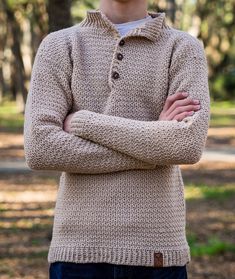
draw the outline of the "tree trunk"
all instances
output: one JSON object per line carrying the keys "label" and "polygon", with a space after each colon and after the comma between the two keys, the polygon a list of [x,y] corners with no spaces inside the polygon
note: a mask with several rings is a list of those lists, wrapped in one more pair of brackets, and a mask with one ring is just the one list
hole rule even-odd
{"label": "tree trunk", "polygon": [[22,100],[20,104],[21,105],[19,106],[24,108],[24,104],[26,103],[27,95],[27,90],[25,84],[26,78],[22,55],[20,45],[21,44],[20,37],[20,29],[18,24],[14,16],[14,14],[10,7],[8,5],[6,0],[2,0],[3,5],[6,13],[10,29],[12,38],[12,44],[11,46],[12,52],[14,56],[16,73],[14,82],[16,83],[17,92],[17,96],[19,94],[21,95],[16,97],[17,100]]}
{"label": "tree trunk", "polygon": [[33,5],[32,13],[30,19],[30,24],[31,44],[31,49],[32,57],[31,59],[32,63],[31,67],[33,63],[38,47],[40,43],[44,37],[48,32],[48,23],[47,16],[45,20],[45,14],[47,13],[46,8],[46,3],[38,0],[34,1],[32,5]]}
{"label": "tree trunk", "polygon": [[175,0],[167,0],[167,15],[170,19],[173,25],[175,22],[176,6]]}
{"label": "tree trunk", "polygon": [[48,3],[48,7],[47,7],[49,19],[49,32],[51,32],[68,27],[72,25],[71,10],[71,0],[49,0]]}
{"label": "tree trunk", "polygon": [[6,20],[5,16],[3,12],[3,7],[1,1],[0,4],[0,104],[2,103],[4,95],[6,92],[6,85],[3,73],[4,55],[4,51],[6,43],[7,33],[7,27]]}

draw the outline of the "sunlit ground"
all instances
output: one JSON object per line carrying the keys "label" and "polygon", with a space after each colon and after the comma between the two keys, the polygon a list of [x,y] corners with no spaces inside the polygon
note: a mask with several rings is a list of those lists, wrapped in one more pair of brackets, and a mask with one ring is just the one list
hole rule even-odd
{"label": "sunlit ground", "polygon": [[[47,278],[48,264],[46,259],[51,235],[54,208],[57,190],[57,185],[58,177],[50,178],[30,174],[26,176],[22,175],[16,175],[8,177],[4,175],[0,181],[0,189],[1,193],[0,200],[0,220],[1,240],[0,274],[4,274],[2,278]],[[235,226],[235,210],[234,206],[235,190],[235,183],[231,183],[207,185],[201,184],[198,185],[186,183],[185,193],[187,210],[187,234],[191,249],[193,259],[188,268],[192,278],[232,278],[235,273],[235,267],[233,263],[235,259],[235,238],[234,234]],[[189,169],[185,169],[184,172],[189,172]]]}
{"label": "sunlit ground", "polygon": [[0,269],[1,278],[47,278],[47,266],[46,257],[50,238],[54,207],[54,203],[56,196],[56,179],[37,178],[37,176],[12,175],[11,177],[6,176],[0,180],[0,189],[1,193],[0,200],[0,226],[1,236],[0,240],[1,244]]}

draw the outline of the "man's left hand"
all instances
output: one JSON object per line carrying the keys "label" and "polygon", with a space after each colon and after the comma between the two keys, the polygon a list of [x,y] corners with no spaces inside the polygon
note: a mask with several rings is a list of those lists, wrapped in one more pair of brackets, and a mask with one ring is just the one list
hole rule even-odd
{"label": "man's left hand", "polygon": [[71,113],[66,116],[63,126],[63,130],[66,132],[70,133],[71,131],[71,119],[75,113],[76,112],[72,113]]}

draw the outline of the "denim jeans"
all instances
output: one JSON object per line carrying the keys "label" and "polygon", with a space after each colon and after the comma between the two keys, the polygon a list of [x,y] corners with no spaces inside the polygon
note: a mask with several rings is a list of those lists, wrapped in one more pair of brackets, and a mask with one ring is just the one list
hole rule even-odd
{"label": "denim jeans", "polygon": [[83,263],[61,262],[55,262],[50,264],[49,271],[49,278],[52,279],[187,279],[187,273],[186,266],[180,266],[162,267],[158,268],[154,267],[136,266],[124,265],[119,265],[108,263]]}

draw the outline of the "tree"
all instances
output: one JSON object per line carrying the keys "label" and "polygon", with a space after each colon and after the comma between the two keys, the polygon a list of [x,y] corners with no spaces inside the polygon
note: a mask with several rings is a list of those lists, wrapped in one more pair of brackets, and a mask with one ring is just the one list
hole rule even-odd
{"label": "tree", "polygon": [[196,7],[196,14],[200,20],[200,27],[198,36],[204,43],[208,60],[211,85],[212,91],[217,99],[228,99],[235,98],[235,78],[234,74],[235,68],[235,46],[234,48],[235,40],[235,0],[198,0]]}
{"label": "tree", "polygon": [[25,84],[26,78],[24,65],[22,57],[21,47],[21,32],[20,27],[9,4],[7,0],[2,0],[3,7],[6,14],[10,32],[12,36],[11,39],[11,48],[13,56],[13,61],[10,62],[14,64],[12,75],[14,82],[12,82],[13,88],[15,89],[14,91],[16,99],[17,99],[18,95],[22,96],[24,104],[26,102],[27,94],[27,90]]}
{"label": "tree", "polygon": [[4,94],[6,91],[6,85],[5,80],[3,74],[3,67],[5,58],[4,57],[4,51],[6,43],[7,34],[7,30],[6,17],[5,13],[3,13],[3,4],[4,3],[0,2],[0,104],[3,100]]}
{"label": "tree", "polygon": [[176,17],[176,13],[177,7],[176,0],[170,0],[162,1],[154,0],[150,0],[149,3],[149,9],[153,9],[153,10],[161,12],[165,12],[167,18],[173,26],[175,23]]}
{"label": "tree", "polygon": [[72,1],[70,0],[49,0],[47,9],[49,18],[49,32],[55,31],[60,29],[68,27],[72,25],[71,10],[71,5]]}
{"label": "tree", "polygon": [[166,10],[167,15],[170,19],[173,24],[175,23],[176,6],[176,4],[175,0],[167,0],[167,12]]}

